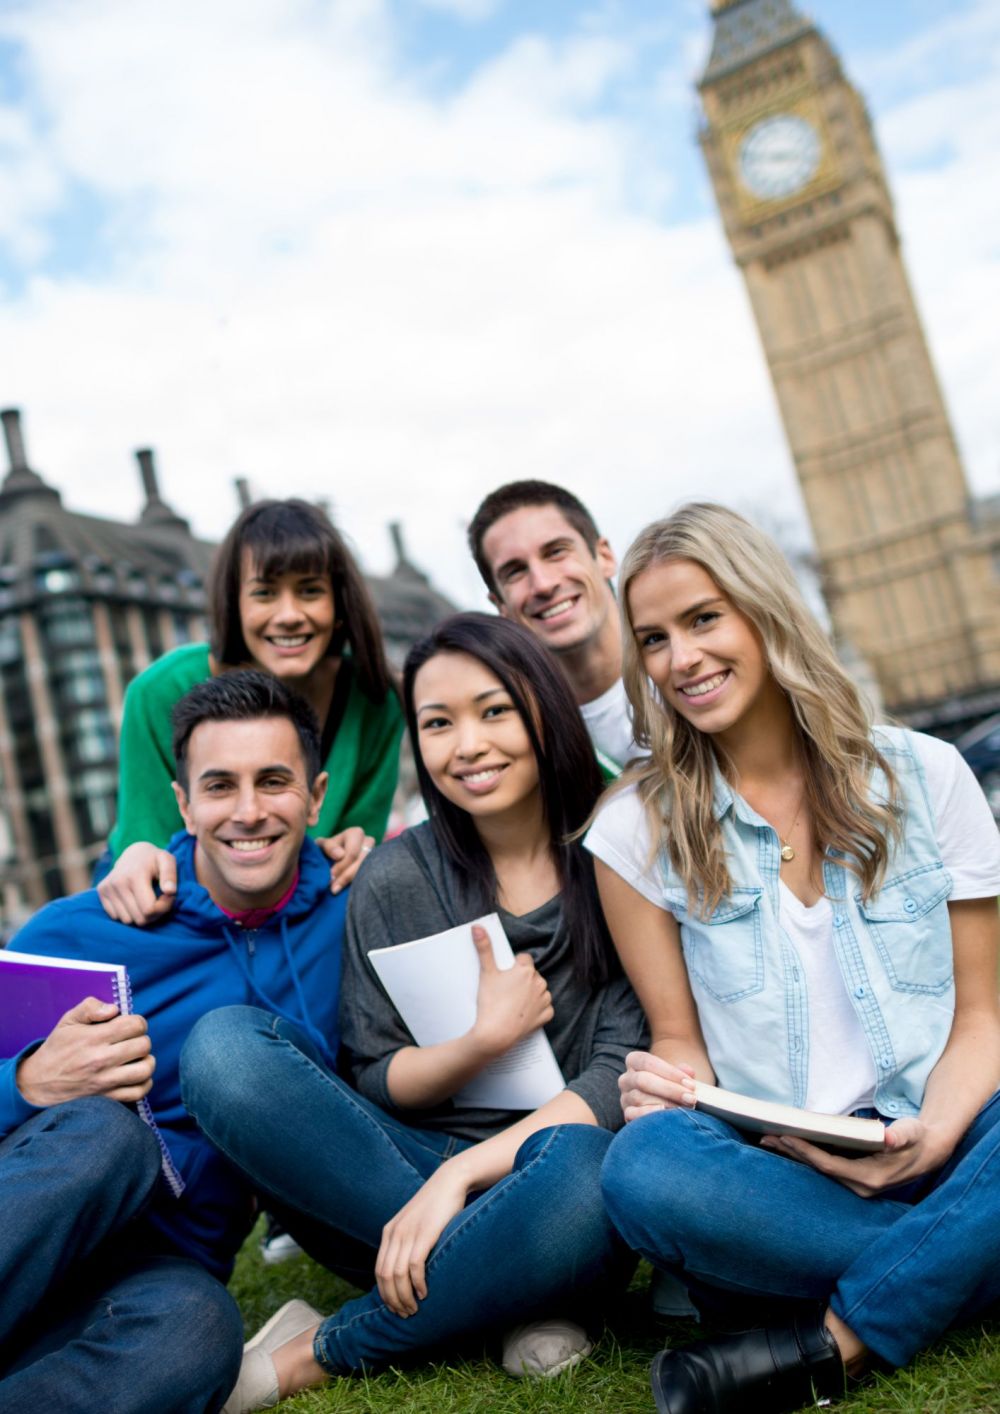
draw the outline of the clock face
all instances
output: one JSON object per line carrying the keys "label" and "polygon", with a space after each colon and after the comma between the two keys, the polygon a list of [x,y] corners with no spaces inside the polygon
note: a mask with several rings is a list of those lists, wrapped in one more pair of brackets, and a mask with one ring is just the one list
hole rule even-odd
{"label": "clock face", "polygon": [[739,171],[744,185],[754,196],[766,200],[774,200],[790,196],[807,184],[819,167],[821,144],[818,132],[807,120],[795,114],[785,113],[764,118],[752,126],[744,137],[739,150]]}

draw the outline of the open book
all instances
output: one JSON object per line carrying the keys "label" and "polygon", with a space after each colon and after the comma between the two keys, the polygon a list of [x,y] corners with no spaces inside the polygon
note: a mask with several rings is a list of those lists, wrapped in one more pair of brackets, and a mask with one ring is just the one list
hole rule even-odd
{"label": "open book", "polygon": [[824,1114],[751,1097],[700,1082],[695,1082],[696,1107],[743,1130],[768,1135],[785,1135],[801,1138],[820,1145],[864,1153],[879,1152],[885,1148],[885,1126],[881,1120]]}
{"label": "open book", "polygon": [[[418,1046],[429,1046],[460,1037],[470,1030],[475,1021],[480,969],[479,956],[472,938],[473,924],[483,927],[489,936],[497,966],[501,971],[514,965],[514,954],[496,912],[440,933],[367,953],[369,960],[386,992]],[[563,1076],[544,1031],[538,1028],[478,1074],[451,1098],[456,1106],[524,1110],[535,1110],[566,1088]]]}
{"label": "open book", "polygon": [[[122,1015],[133,1012],[131,988],[126,968],[121,965],[34,955],[0,949],[0,1058],[16,1057],[24,1047],[47,1036],[65,1013],[89,996],[117,1006]],[[153,1117],[148,1100],[145,1096],[136,1103],[137,1112],[152,1130],[160,1149],[163,1173],[174,1196],[180,1196],[185,1186]]]}

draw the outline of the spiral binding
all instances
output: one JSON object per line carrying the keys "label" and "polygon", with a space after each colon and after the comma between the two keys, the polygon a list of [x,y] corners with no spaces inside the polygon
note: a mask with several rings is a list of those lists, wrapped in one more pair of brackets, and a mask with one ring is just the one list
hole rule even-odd
{"label": "spiral binding", "polygon": [[[162,1170],[167,1183],[175,1198],[179,1198],[185,1189],[185,1184],[170,1154],[162,1134],[156,1123],[147,1098],[143,1097],[137,1101],[136,1108],[139,1115],[150,1128],[160,1149]],[[116,998],[121,1014],[133,1014],[133,1004],[131,984],[127,970],[123,966],[114,976]]]}

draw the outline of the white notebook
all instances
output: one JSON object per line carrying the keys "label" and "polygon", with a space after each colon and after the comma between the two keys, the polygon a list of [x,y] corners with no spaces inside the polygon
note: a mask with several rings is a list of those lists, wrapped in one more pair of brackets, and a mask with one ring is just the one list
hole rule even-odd
{"label": "white notebook", "polygon": [[[480,965],[471,930],[474,925],[482,926],[489,936],[498,969],[504,970],[514,965],[514,954],[496,912],[446,931],[387,948],[371,950],[367,955],[381,983],[417,1044],[427,1046],[453,1040],[469,1031],[475,1022]],[[566,1088],[563,1076],[544,1031],[539,1027],[478,1074],[451,1098],[456,1106],[532,1111],[549,1101]]]}

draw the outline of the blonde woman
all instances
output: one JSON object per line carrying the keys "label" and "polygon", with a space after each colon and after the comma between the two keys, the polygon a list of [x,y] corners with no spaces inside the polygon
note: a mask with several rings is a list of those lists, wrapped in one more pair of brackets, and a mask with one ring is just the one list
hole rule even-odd
{"label": "blonde woman", "polygon": [[[900,728],[874,727],[774,545],[743,518],[717,505],[693,504],[642,532],[624,560],[620,588],[625,625],[625,678],[638,740],[650,753],[601,810],[587,837],[610,930],[652,1028],[650,1052],[630,1055],[620,1090],[627,1125],[611,1146],[604,1168],[605,1202],[623,1237],[659,1267],[682,1273],[702,1302],[717,1307],[735,1294],[752,1297],[756,1317],[774,1298],[786,1322],[659,1355],[652,1368],[654,1396],[660,1411],[782,1410],[843,1392],[845,1378],[872,1364],[902,1365],[950,1325],[1000,1297],[995,1249],[1000,1220],[1000,1026],[997,986],[1000,843],[990,813],[970,772],[952,746]],[[696,1078],[754,1096],[830,1113],[880,1114],[889,1124],[884,1153],[851,1159],[785,1136],[757,1140],[693,1108]]]}

